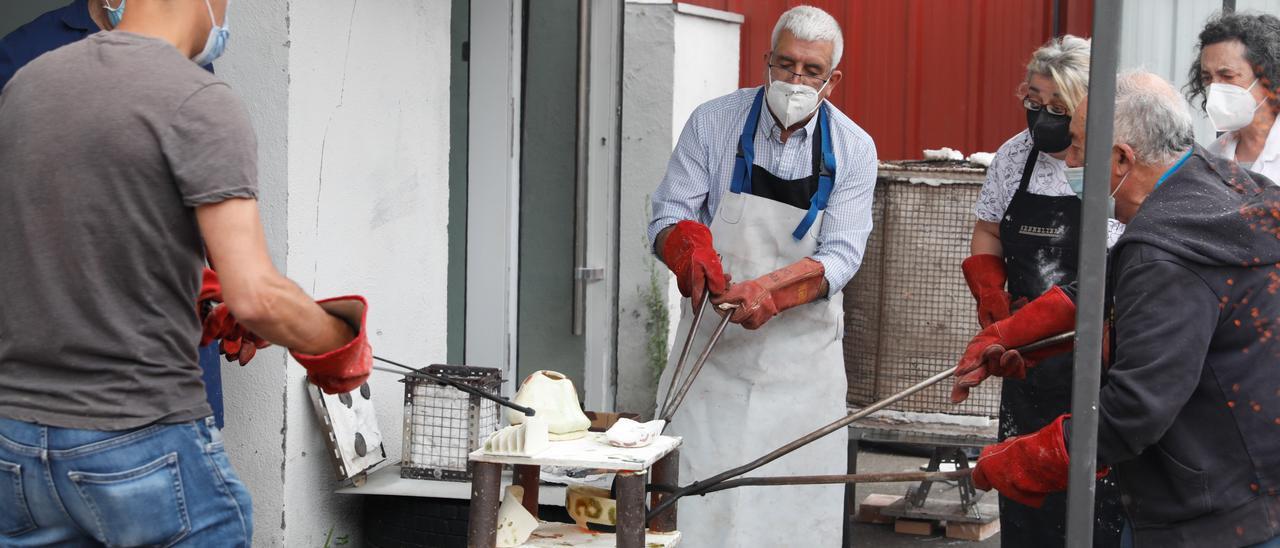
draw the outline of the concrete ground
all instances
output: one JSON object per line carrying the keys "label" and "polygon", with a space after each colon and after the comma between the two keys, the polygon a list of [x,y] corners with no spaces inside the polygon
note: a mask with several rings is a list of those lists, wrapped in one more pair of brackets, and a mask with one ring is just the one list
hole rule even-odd
{"label": "concrete ground", "polygon": [[[853,531],[855,547],[874,547],[955,546],[970,548],[997,548],[1001,545],[999,533],[982,542],[965,541],[945,538],[940,531],[932,536],[918,536],[895,533],[892,525],[883,525],[856,523]],[[916,471],[928,463],[928,458],[896,454],[879,447],[868,447],[865,443],[859,453],[858,468],[859,473],[879,472]],[[906,483],[859,484],[856,493],[857,499],[860,503],[867,495],[875,493],[882,494],[903,495],[911,484]],[[952,485],[934,484],[930,492],[930,500],[959,500],[958,490]],[[988,494],[980,500],[984,503],[994,503],[995,494]]]}

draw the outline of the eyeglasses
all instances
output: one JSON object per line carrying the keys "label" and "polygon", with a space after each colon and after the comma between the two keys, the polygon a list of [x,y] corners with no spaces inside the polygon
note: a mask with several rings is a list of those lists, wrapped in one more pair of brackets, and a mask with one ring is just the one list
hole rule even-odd
{"label": "eyeglasses", "polygon": [[767,65],[771,71],[771,75],[774,80],[788,81],[793,78],[798,78],[800,82],[815,88],[822,88],[828,81],[829,79],[797,73],[781,65],[771,63]]}
{"label": "eyeglasses", "polygon": [[1043,109],[1050,114],[1057,116],[1067,116],[1069,111],[1064,107],[1052,104],[1047,105],[1043,105],[1028,97],[1024,97],[1022,103],[1025,109],[1037,112]]}

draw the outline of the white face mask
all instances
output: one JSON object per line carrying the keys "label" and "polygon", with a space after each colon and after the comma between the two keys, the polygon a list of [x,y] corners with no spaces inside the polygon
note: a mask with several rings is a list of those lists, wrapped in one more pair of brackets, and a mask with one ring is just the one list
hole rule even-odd
{"label": "white face mask", "polygon": [[1128,176],[1131,172],[1129,172],[1123,176],[1120,182],[1110,194],[1108,200],[1108,219],[1116,219],[1115,209],[1116,205],[1116,201],[1114,197],[1119,190],[1123,186],[1126,181]]}
{"label": "white face mask", "polygon": [[[771,77],[766,94],[767,103],[771,111],[784,128],[789,128],[804,119],[817,110],[820,100],[820,89],[816,90],[810,86],[774,80]],[[823,90],[826,84],[822,86]]]}
{"label": "white face mask", "polygon": [[1257,83],[1259,79],[1255,79],[1248,89],[1230,84],[1214,83],[1209,84],[1206,105],[1206,112],[1218,132],[1237,130],[1249,125],[1253,119],[1254,113],[1261,104],[1255,100],[1250,91]]}

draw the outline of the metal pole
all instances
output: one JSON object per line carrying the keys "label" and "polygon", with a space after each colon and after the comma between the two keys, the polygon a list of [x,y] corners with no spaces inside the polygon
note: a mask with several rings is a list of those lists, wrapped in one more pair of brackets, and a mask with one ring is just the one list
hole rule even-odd
{"label": "metal pole", "polygon": [[572,320],[572,335],[583,336],[586,311],[586,285],[595,274],[587,265],[588,161],[589,141],[589,130],[588,123],[590,111],[589,95],[590,91],[590,0],[578,0],[577,105],[574,241],[574,286]]}
{"label": "metal pole", "polygon": [[1223,0],[1223,8],[1222,8],[1224,12],[1234,12],[1236,9],[1236,0]]}
{"label": "metal pole", "polygon": [[1090,79],[1086,131],[1085,176],[1078,269],[1077,332],[1073,367],[1072,420],[1068,485],[1067,546],[1074,548],[1091,548],[1093,533],[1099,387],[1100,383],[1106,260],[1107,203],[1110,192],[1110,161],[1114,130],[1114,102],[1121,19],[1123,11],[1123,0],[1094,0]]}

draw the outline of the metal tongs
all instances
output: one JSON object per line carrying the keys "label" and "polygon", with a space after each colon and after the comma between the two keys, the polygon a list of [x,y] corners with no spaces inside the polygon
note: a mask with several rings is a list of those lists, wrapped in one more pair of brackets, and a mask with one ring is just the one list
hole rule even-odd
{"label": "metal tongs", "polygon": [[[750,485],[781,485],[894,481],[904,481],[954,479],[969,474],[969,468],[951,472],[931,472],[920,475],[899,475],[886,479],[877,474],[869,475],[853,475],[747,478],[730,480],[759,468],[854,422],[953,376],[955,371],[954,367],[941,372],[902,391],[878,401],[791,442],[747,464],[723,472],[683,487],[665,486],[651,486],[649,490],[661,493],[659,501],[648,513],[647,519],[651,519],[668,509],[682,496],[701,495],[729,488]],[[1074,330],[1014,349],[1022,354],[1070,341],[1076,337]]]}
{"label": "metal tongs", "polygon": [[373,367],[374,370],[404,375],[403,376],[431,381],[439,384],[453,387],[466,393],[478,396],[522,413],[527,416],[535,416],[535,410],[531,408],[517,404],[505,398],[447,378],[431,374],[422,369],[418,369],[374,355],[373,359],[401,368],[407,372],[399,371],[387,368]]}
{"label": "metal tongs", "polygon": [[[689,373],[683,382],[679,381],[704,313],[710,303],[710,295],[708,291],[698,306],[692,323],[685,340],[673,374],[668,384],[664,402],[658,413],[658,418],[670,424],[672,418],[684,400],[686,395],[730,321],[731,313],[724,314],[706,346],[694,363]],[[736,308],[736,305],[725,305],[726,310]]]}

